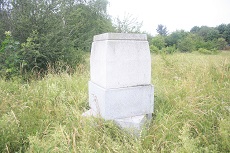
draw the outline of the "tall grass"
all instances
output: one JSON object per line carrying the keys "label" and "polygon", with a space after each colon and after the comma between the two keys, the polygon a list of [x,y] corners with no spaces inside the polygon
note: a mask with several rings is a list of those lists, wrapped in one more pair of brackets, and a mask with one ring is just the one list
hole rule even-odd
{"label": "tall grass", "polygon": [[88,108],[87,83],[89,79],[89,68],[88,63],[80,66],[76,73],[70,75],[64,72],[57,75],[51,72],[45,78],[27,83],[23,83],[19,80],[9,81],[0,80],[0,152],[120,152],[208,152],[230,152],[230,82],[230,53],[226,52],[218,55],[185,54],[163,55],[152,55],[152,82],[155,88],[155,104],[154,117],[148,129],[142,131],[142,136],[139,138],[133,137],[117,127],[113,122],[100,119],[85,118],[80,115]]}

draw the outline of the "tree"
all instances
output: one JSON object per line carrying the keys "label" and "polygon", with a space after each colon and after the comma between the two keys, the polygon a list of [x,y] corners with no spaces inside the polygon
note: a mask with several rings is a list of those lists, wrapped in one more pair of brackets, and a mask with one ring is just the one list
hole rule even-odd
{"label": "tree", "polygon": [[213,42],[215,44],[215,48],[219,50],[222,50],[226,47],[227,43],[224,38],[219,38]]}
{"label": "tree", "polygon": [[184,39],[180,39],[178,42],[178,49],[182,52],[190,52],[195,50],[196,48],[194,40],[194,36],[196,35],[188,34]]}
{"label": "tree", "polygon": [[201,28],[197,26],[193,26],[195,27],[191,28],[190,32],[194,33],[198,33],[198,32],[200,29]]}
{"label": "tree", "polygon": [[230,25],[229,23],[226,27],[226,29],[223,34],[223,36],[229,45],[230,43]]}
{"label": "tree", "polygon": [[[67,30],[68,36],[73,43],[75,48],[76,48],[89,51],[90,49],[91,44],[93,36],[97,34],[107,32],[112,32],[116,30],[112,27],[112,23],[110,19],[106,13],[106,9],[105,9],[107,5],[107,3],[103,3],[101,2],[102,0],[99,1],[102,3],[96,3],[98,1],[95,1],[95,4],[92,1],[89,6],[84,4],[78,5],[73,6],[71,13],[67,10],[66,10],[64,15],[66,24],[65,29]],[[102,8],[101,12],[99,9]],[[106,6],[100,6],[102,5],[106,5]]]}
{"label": "tree", "polygon": [[116,29],[116,32],[123,33],[140,33],[140,29],[142,26],[142,22],[138,22],[136,17],[135,19],[132,15],[128,14],[124,14],[126,15],[122,18],[124,19],[121,19],[117,17],[114,22],[114,25]]}
{"label": "tree", "polygon": [[174,32],[173,32],[168,36],[166,37],[165,41],[167,45],[167,46],[171,46],[176,45],[178,44],[179,40],[183,39],[189,34],[183,30],[178,30]]}
{"label": "tree", "polygon": [[206,41],[211,41],[215,39],[219,38],[219,31],[214,28],[205,26],[202,26],[198,32],[198,36],[199,35]]}
{"label": "tree", "polygon": [[156,35],[158,36],[153,37],[151,44],[152,45],[156,47],[160,50],[165,47],[166,44],[165,41],[164,37],[160,35]]}
{"label": "tree", "polygon": [[219,32],[219,34],[223,37],[224,32],[227,30],[227,25],[226,24],[222,24],[216,27],[216,28]]}
{"label": "tree", "polygon": [[18,42],[13,39],[10,31],[6,31],[8,32],[5,32],[5,38],[3,42],[1,43],[0,50],[0,76],[2,76],[8,79],[17,74],[19,74],[20,61],[17,54],[19,49],[19,42]]}
{"label": "tree", "polygon": [[[27,71],[31,71],[35,67],[41,70],[47,70],[47,63],[54,64],[58,61],[63,61],[74,67],[81,61],[81,51],[90,51],[90,48],[93,36],[100,33],[116,31],[114,30],[111,20],[107,14],[106,10],[108,2],[107,0],[89,0],[85,1],[81,0],[60,0],[56,1],[52,0],[27,0],[15,1],[17,0],[8,1],[7,5],[1,0],[0,3],[0,19],[2,19],[0,23],[0,32],[10,29],[12,33],[12,38],[19,41],[23,46],[18,51],[20,58],[24,63],[24,67]],[[4,37],[0,37],[0,41],[3,40]],[[8,5],[11,7],[6,7]]]}
{"label": "tree", "polygon": [[0,0],[0,45],[3,40],[4,40],[5,36],[5,31],[9,31],[11,30],[10,27],[11,27],[10,24],[11,23],[10,20],[10,16],[11,4],[9,0]]}
{"label": "tree", "polygon": [[168,33],[167,28],[167,27],[161,24],[159,24],[156,30],[158,34],[163,36],[167,36]]}

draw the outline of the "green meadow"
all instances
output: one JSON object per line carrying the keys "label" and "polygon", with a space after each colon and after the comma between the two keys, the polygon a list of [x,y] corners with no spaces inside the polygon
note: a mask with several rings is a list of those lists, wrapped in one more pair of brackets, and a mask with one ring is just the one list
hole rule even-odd
{"label": "green meadow", "polygon": [[131,135],[122,130],[111,121],[104,121],[103,119],[89,118],[85,118],[80,115],[88,108],[88,91],[89,71],[89,55],[86,56],[86,63],[78,66],[76,72],[72,74],[67,73],[67,70],[59,73],[55,73],[50,68],[48,75],[42,78],[27,82],[21,80],[16,78],[6,81],[0,78],[0,152],[6,153],[21,152],[35,153],[58,152],[62,153],[71,152],[75,153],[82,152],[113,152],[117,153],[138,152],[182,152],[186,153],[197,152],[230,152],[230,52],[225,51],[215,55],[203,55],[199,53],[176,53],[171,55],[165,54],[158,55],[152,54],[152,83],[155,89],[154,98],[154,111],[153,118],[148,128],[143,129],[139,138]]}

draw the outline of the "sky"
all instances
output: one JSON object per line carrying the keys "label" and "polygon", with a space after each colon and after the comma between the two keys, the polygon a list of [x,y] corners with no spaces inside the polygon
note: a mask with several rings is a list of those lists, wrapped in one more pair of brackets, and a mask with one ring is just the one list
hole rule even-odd
{"label": "sky", "polygon": [[230,23],[230,0],[109,0],[108,10],[108,14],[113,18],[119,17],[121,19],[130,14],[133,18],[137,18],[138,22],[143,22],[141,30],[149,33],[156,36],[156,29],[159,24],[165,25],[170,33],[177,30],[181,30],[190,31],[191,28],[195,26],[204,26],[214,27],[219,25],[223,23],[226,24]]}

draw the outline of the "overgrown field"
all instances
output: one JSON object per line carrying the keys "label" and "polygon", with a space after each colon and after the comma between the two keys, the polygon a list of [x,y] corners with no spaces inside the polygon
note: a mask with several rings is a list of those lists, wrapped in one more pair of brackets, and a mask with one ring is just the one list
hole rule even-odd
{"label": "overgrown field", "polygon": [[193,53],[166,55],[152,55],[152,83],[155,87],[155,104],[154,117],[148,130],[143,130],[140,138],[133,137],[121,130],[111,122],[100,119],[87,119],[80,116],[88,107],[87,83],[89,79],[89,64],[81,65],[75,74],[69,75],[64,72],[58,75],[51,73],[43,79],[26,83],[22,83],[19,79],[14,81],[8,81],[0,80],[0,152],[70,152],[118,152],[116,153],[138,152],[230,152],[230,52],[222,52],[221,54],[215,55],[204,55]]}

